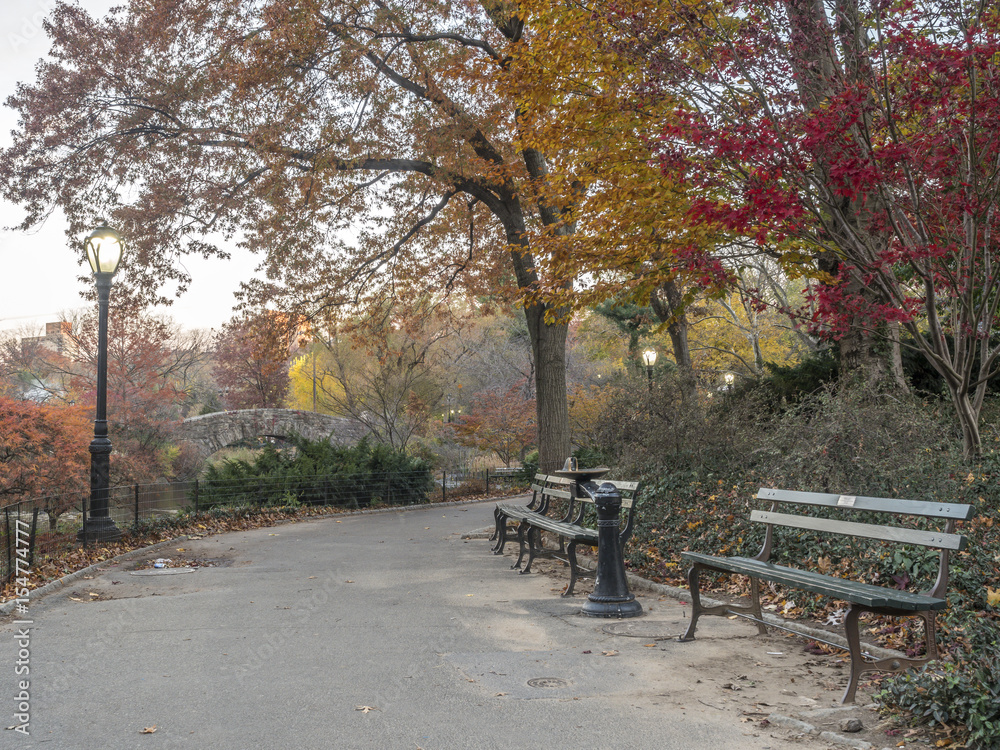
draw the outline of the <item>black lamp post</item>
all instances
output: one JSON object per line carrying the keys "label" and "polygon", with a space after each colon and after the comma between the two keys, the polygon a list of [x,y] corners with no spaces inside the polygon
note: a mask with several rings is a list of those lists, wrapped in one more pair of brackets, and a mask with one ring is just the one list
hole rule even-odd
{"label": "black lamp post", "polygon": [[648,349],[643,352],[643,361],[646,366],[648,379],[648,387],[651,392],[652,388],[653,368],[657,358],[657,352],[652,349]]}
{"label": "black lamp post", "polygon": [[122,256],[123,244],[119,234],[103,224],[87,237],[84,244],[88,260],[92,269],[98,294],[99,311],[98,332],[97,393],[94,438],[89,447],[91,455],[90,504],[89,513],[85,515],[83,528],[77,536],[82,543],[114,541],[121,536],[121,532],[110,517],[109,509],[110,459],[112,447],[108,434],[106,412],[107,406],[107,335],[109,298],[113,277],[117,270]]}

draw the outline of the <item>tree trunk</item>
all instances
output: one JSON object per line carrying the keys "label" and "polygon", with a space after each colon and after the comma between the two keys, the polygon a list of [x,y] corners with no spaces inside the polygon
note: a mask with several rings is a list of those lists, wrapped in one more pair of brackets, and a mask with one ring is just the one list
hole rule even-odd
{"label": "tree trunk", "polygon": [[531,305],[525,309],[536,373],[536,401],[538,430],[539,470],[549,473],[562,467],[571,450],[566,378],[566,343],[568,328],[567,324],[549,324],[545,322],[546,305]]}
{"label": "tree trunk", "polygon": [[899,389],[904,393],[909,394],[910,392],[904,373],[901,353],[900,326],[897,320],[888,323],[889,339],[891,348],[890,355],[891,370],[893,378]]}
{"label": "tree trunk", "polygon": [[661,322],[666,323],[674,354],[674,360],[678,369],[682,395],[685,400],[692,401],[695,395],[696,382],[690,350],[689,339],[689,323],[682,307],[682,294],[674,281],[668,281],[652,293],[650,300],[651,307]]}
{"label": "tree trunk", "polygon": [[[565,322],[548,322],[545,315],[550,312],[555,321],[566,321],[569,311],[554,308],[550,305],[536,302],[525,305],[525,314],[531,347],[535,380],[539,459],[539,470],[548,473],[560,468],[571,453],[571,446],[566,379],[566,344],[569,325]],[[518,288],[527,291],[537,288],[539,281],[527,238],[523,215],[518,199],[510,195],[503,204],[504,211],[495,213],[504,225]]]}
{"label": "tree trunk", "polygon": [[979,428],[979,414],[973,403],[967,388],[955,388],[950,382],[948,386],[962,432],[964,457],[967,461],[979,458],[982,453],[981,438]]}

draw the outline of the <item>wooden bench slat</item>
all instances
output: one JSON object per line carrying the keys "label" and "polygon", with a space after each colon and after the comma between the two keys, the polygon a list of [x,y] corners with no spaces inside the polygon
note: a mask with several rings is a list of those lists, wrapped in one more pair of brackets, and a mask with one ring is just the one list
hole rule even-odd
{"label": "wooden bench slat", "polygon": [[566,486],[570,486],[574,484],[574,481],[570,478],[553,475],[549,475],[546,480],[549,484]]}
{"label": "wooden bench slat", "polygon": [[682,552],[682,557],[688,561],[723,571],[754,576],[798,589],[804,590],[841,600],[878,608],[891,608],[908,611],[941,610],[947,607],[946,600],[918,593],[897,590],[817,573],[773,564],[751,558],[737,557],[722,558],[698,553]]}
{"label": "wooden bench slat", "polygon": [[635,492],[638,488],[641,482],[633,481],[609,480],[602,480],[598,484],[602,484],[606,482],[615,485],[621,492]]}
{"label": "wooden bench slat", "polygon": [[536,515],[531,520],[531,525],[540,529],[554,533],[567,538],[579,541],[591,540],[596,543],[599,533],[595,530],[580,526],[567,523],[562,523],[553,519]]}
{"label": "wooden bench slat", "polygon": [[554,489],[550,488],[541,489],[541,493],[549,497],[554,497],[566,500],[572,499],[572,495],[570,491]]}
{"label": "wooden bench slat", "polygon": [[767,488],[760,488],[757,499],[808,505],[845,508],[860,510],[959,520],[967,520],[972,517],[974,510],[972,505],[914,500],[842,495],[806,492]]}
{"label": "wooden bench slat", "polygon": [[765,523],[837,534],[919,545],[938,549],[961,550],[965,548],[966,540],[964,536],[935,531],[928,531],[813,517],[792,515],[767,511],[753,510],[749,520]]}

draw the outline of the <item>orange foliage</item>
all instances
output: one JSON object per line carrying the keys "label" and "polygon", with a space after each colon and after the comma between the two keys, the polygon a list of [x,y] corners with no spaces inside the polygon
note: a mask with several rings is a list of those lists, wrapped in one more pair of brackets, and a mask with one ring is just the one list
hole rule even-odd
{"label": "orange foliage", "polygon": [[[86,410],[80,406],[54,406],[0,396],[0,497],[13,501],[25,497],[36,497],[83,492],[89,487],[89,459],[88,447],[93,435],[93,425]],[[48,510],[53,517],[67,508],[54,506]]]}

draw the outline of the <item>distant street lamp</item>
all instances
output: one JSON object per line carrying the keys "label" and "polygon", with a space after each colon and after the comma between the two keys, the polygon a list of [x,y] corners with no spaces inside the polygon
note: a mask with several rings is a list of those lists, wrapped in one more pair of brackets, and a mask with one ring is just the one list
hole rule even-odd
{"label": "distant street lamp", "polygon": [[643,361],[647,369],[648,383],[648,387],[651,392],[652,388],[653,368],[657,358],[657,352],[652,349],[648,349],[643,352]]}
{"label": "distant street lamp", "polygon": [[91,455],[90,494],[89,514],[85,514],[84,526],[78,535],[78,540],[85,544],[96,541],[113,541],[121,537],[121,532],[110,517],[109,509],[110,459],[112,447],[108,434],[106,414],[107,404],[107,342],[108,308],[112,279],[118,268],[123,253],[123,243],[119,234],[107,226],[102,224],[87,237],[84,244],[88,260],[92,269],[98,294],[99,310],[98,333],[97,392],[94,438],[89,447]]}
{"label": "distant street lamp", "polygon": [[735,374],[731,372],[727,372],[724,376],[725,384],[726,382],[725,389],[727,392],[732,389],[735,378]]}

